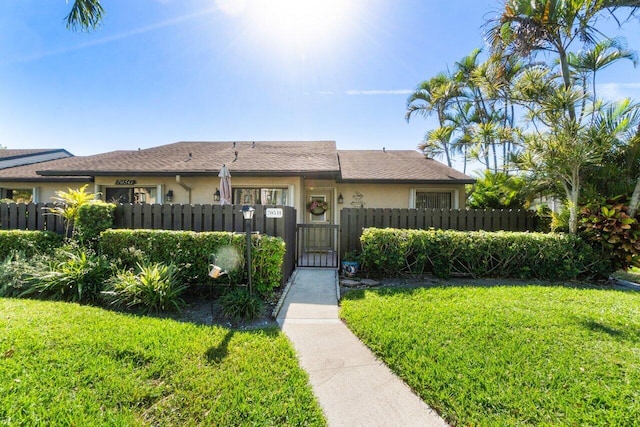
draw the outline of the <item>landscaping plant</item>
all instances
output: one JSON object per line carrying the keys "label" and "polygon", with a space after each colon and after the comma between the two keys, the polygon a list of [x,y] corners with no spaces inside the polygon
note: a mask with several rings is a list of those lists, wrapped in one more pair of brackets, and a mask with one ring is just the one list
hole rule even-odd
{"label": "landscaping plant", "polygon": [[140,307],[147,312],[154,312],[172,310],[179,310],[185,305],[180,295],[188,288],[179,281],[176,265],[150,262],[138,263],[136,272],[129,270],[122,270],[109,280],[109,286],[102,296],[111,304],[117,306]]}
{"label": "landscaping plant", "polygon": [[47,231],[17,230],[0,230],[0,258],[5,258],[12,255],[16,252],[21,252],[26,258],[39,254],[48,254],[53,252],[53,250],[61,245],[63,240],[61,236],[53,232]]}
{"label": "landscaping plant", "polygon": [[235,322],[246,320],[250,321],[256,319],[262,314],[263,304],[261,300],[258,296],[250,294],[246,289],[239,288],[235,288],[221,297],[220,302],[223,314]]}
{"label": "landscaping plant", "polygon": [[0,264],[0,297],[18,297],[26,291],[30,287],[33,282],[30,278],[34,276],[34,263],[31,258],[25,256],[24,252],[15,252],[5,257]]}
{"label": "landscaping plant", "polygon": [[105,203],[98,201],[80,205],[77,210],[77,214],[75,220],[74,231],[79,241],[92,248],[96,249],[98,245],[98,240],[101,232],[105,231],[113,226],[113,215],[116,205],[111,203]]}
{"label": "landscaping plant", "polygon": [[109,265],[105,257],[98,255],[93,251],[73,244],[69,244],[56,250],[51,258],[47,257],[34,258],[29,280],[30,284],[20,295],[40,298],[77,302],[96,303],[104,282],[110,273]]}
{"label": "landscaping plant", "polygon": [[607,276],[611,271],[610,263],[597,251],[578,236],[565,234],[512,232],[463,232],[451,230],[423,230],[366,228],[361,237],[363,268],[368,275],[391,277],[430,274],[445,278],[454,275],[464,275],[474,277],[501,277],[534,278],[546,280],[572,280],[578,278]]}
{"label": "landscaping plant", "polygon": [[77,189],[78,190],[69,188],[67,193],[60,190],[55,192],[56,196],[52,197],[54,201],[55,206],[48,209],[50,214],[62,217],[65,221],[66,234],[68,237],[74,225],[79,213],[79,209],[84,205],[94,202],[96,199],[96,194],[87,192],[88,183]]}
{"label": "landscaping plant", "polygon": [[623,197],[619,197],[590,203],[581,210],[580,229],[584,234],[603,254],[607,258],[611,260],[614,270],[620,269],[625,271],[633,266],[640,267],[640,224],[637,219],[629,215],[629,207]]}
{"label": "landscaping plant", "polygon": [[[180,266],[179,276],[181,281],[190,284],[210,283],[212,279],[208,276],[210,256],[224,251],[230,264],[224,266],[227,273],[222,280],[238,284],[244,282],[246,275],[246,268],[244,258],[246,251],[246,239],[244,234],[225,232],[203,232],[160,230],[129,230],[120,229],[103,231],[100,238],[101,251],[121,267],[134,268],[139,261],[139,254],[143,253],[145,258],[153,262],[165,263],[173,263]],[[254,290],[262,295],[266,295],[282,284],[282,268],[285,252],[285,243],[281,238],[262,235],[252,235],[252,276]]]}

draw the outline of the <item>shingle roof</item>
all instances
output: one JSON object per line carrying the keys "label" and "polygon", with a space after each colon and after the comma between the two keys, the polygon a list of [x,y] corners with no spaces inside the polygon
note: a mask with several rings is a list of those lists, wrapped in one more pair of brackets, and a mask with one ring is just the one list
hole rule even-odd
{"label": "shingle roof", "polygon": [[47,164],[38,170],[41,175],[95,175],[138,174],[180,174],[217,173],[225,163],[233,175],[250,175],[312,173],[326,173],[337,174],[339,170],[335,142],[331,141],[279,142],[234,142],[180,142],[146,149],[131,151],[118,151],[95,156],[75,157],[73,161],[66,163]]}
{"label": "shingle roof", "polygon": [[59,180],[90,180],[92,176],[119,175],[184,175],[217,174],[223,164],[227,164],[232,176],[285,175],[299,175],[335,178],[340,181],[435,183],[473,183],[474,179],[434,160],[426,158],[419,152],[410,150],[336,150],[335,141],[241,142],[228,142],[181,142],[140,150],[115,151],[89,156],[77,156],[0,170],[0,180],[40,181]]}
{"label": "shingle roof", "polygon": [[416,151],[408,150],[338,150],[341,173],[341,181],[398,182],[450,183],[454,181],[461,183],[474,183],[474,179],[458,171],[432,159],[428,158]]}
{"label": "shingle roof", "polygon": [[88,182],[92,180],[92,178],[88,176],[65,177],[57,176],[53,176],[45,177],[37,174],[36,171],[44,167],[50,167],[61,168],[70,161],[77,159],[77,157],[70,157],[50,161],[42,163],[36,163],[2,169],[0,171],[0,181],[21,181],[25,182],[48,181],[75,181]]}

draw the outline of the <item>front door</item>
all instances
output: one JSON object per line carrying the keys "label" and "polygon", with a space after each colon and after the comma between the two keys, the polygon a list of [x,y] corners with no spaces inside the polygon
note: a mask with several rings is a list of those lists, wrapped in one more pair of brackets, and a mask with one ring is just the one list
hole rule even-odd
{"label": "front door", "polygon": [[[333,215],[331,195],[331,190],[309,190],[307,198],[307,208],[306,212],[307,218],[307,223],[316,225],[325,224],[331,224]],[[314,233],[310,238],[312,239],[308,243],[310,248],[316,248],[319,250],[328,250],[332,249],[331,240],[327,233]]]}
{"label": "front door", "polygon": [[337,267],[337,226],[333,225],[334,220],[333,189],[313,189],[307,188],[305,202],[305,223],[298,226],[298,266]]}

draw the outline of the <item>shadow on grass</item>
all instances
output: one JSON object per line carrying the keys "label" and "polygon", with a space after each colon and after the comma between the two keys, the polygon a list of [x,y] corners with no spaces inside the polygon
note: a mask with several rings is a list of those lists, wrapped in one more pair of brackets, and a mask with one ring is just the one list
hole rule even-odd
{"label": "shadow on grass", "polygon": [[619,330],[593,320],[587,320],[581,322],[583,326],[592,331],[596,332],[600,332],[604,333],[613,337],[624,338],[624,331]]}
{"label": "shadow on grass", "polygon": [[205,353],[205,356],[208,362],[214,364],[219,364],[227,357],[228,353],[228,346],[229,342],[235,333],[235,330],[228,330],[221,341],[217,346],[209,348]]}
{"label": "shadow on grass", "polygon": [[578,322],[582,325],[582,326],[592,332],[605,334],[617,340],[626,341],[633,343],[637,343],[640,342],[640,331],[633,329],[618,329],[591,319],[585,319]]}

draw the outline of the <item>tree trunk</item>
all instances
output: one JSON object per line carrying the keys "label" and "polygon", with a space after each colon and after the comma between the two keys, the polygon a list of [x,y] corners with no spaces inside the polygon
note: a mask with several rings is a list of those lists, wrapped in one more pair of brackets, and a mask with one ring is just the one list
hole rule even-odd
{"label": "tree trunk", "polygon": [[569,231],[572,235],[577,233],[577,223],[578,221],[577,214],[579,194],[579,188],[580,184],[579,179],[579,172],[574,170],[571,185],[569,204],[570,215],[569,222]]}
{"label": "tree trunk", "polygon": [[632,218],[636,216],[639,205],[640,199],[640,176],[638,176],[634,190],[632,194],[631,199],[629,203],[630,211],[629,209],[629,214]]}

